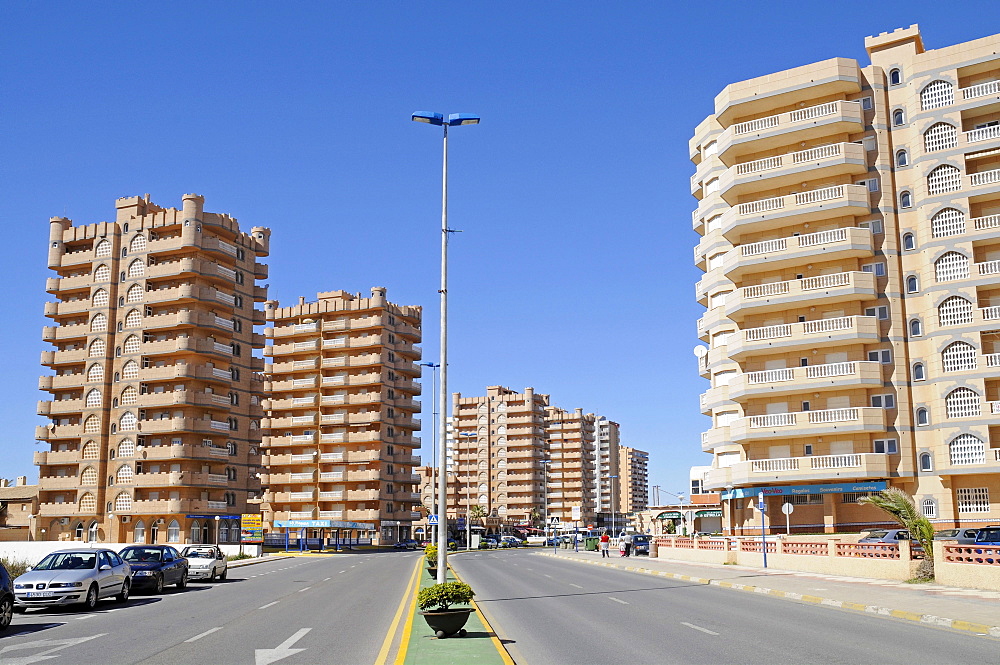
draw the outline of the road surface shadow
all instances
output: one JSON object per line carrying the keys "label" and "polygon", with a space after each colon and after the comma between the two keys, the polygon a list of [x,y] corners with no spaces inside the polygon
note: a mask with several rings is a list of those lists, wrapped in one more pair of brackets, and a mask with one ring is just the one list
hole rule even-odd
{"label": "road surface shadow", "polygon": [[67,624],[64,622],[54,623],[30,623],[24,624],[18,623],[16,617],[14,621],[3,635],[4,640],[16,637],[31,635],[49,629],[56,628]]}

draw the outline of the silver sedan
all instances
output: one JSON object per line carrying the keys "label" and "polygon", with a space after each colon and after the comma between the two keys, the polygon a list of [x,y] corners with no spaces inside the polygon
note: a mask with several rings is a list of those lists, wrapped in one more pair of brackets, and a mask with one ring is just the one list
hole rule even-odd
{"label": "silver sedan", "polygon": [[60,550],[49,554],[27,572],[14,580],[15,608],[19,612],[31,607],[39,607],[80,603],[92,610],[101,598],[114,597],[123,602],[128,599],[131,585],[131,567],[115,552],[108,549],[84,549]]}

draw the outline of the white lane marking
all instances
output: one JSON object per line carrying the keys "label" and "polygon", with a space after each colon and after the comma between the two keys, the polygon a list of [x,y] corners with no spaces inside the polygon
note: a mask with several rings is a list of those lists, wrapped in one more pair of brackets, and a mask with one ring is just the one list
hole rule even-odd
{"label": "white lane marking", "polygon": [[696,625],[686,622],[680,622],[680,626],[681,625],[691,628],[710,635],[718,636],[719,633]]}
{"label": "white lane marking", "polygon": [[552,576],[548,574],[542,574],[546,577],[551,578]]}
{"label": "white lane marking", "polygon": [[272,602],[264,605],[258,608],[258,609],[262,610],[272,606],[278,604],[279,601],[274,601]]}
{"label": "white lane marking", "polygon": [[343,571],[339,571],[339,574],[342,574],[346,572],[345,570],[341,570]]}
{"label": "white lane marking", "polygon": [[77,620],[83,620],[93,618],[94,615],[90,614],[88,615],[78,616],[74,618]]}
{"label": "white lane marking", "polygon": [[576,584],[572,584],[571,582],[570,586],[580,589],[582,589],[585,587]]}
{"label": "white lane marking", "polygon": [[204,637],[220,630],[222,630],[222,627],[215,627],[204,632],[189,639],[185,640],[186,643],[194,642]]}
{"label": "white lane marking", "polygon": [[308,590],[312,587],[310,586],[303,588],[298,591],[299,592],[303,592]]}
{"label": "white lane marking", "polygon": [[615,602],[622,604],[629,604],[629,603],[620,599],[613,597],[609,597],[609,599]]}
{"label": "white lane marking", "polygon": [[321,580],[324,582],[328,581],[332,578],[328,577]]}

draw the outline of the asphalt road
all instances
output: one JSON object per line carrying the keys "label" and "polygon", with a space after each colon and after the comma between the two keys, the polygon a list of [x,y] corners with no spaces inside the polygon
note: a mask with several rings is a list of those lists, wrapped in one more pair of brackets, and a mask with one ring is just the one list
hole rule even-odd
{"label": "asphalt road", "polygon": [[481,552],[449,559],[459,576],[474,588],[477,600],[518,665],[677,663],[703,665],[717,663],[776,665],[785,663],[938,665],[1000,662],[1000,640],[940,628],[708,586],[552,559],[532,554],[530,550]]}
{"label": "asphalt road", "polygon": [[275,661],[281,665],[374,663],[411,575],[419,552],[397,552],[293,558],[230,569],[228,582],[211,584],[194,582],[184,591],[170,590],[162,596],[136,595],[123,605],[110,600],[101,601],[95,613],[72,609],[32,610],[14,617],[14,622],[0,641],[0,665],[27,665],[44,660],[55,665],[144,665],[265,665]]}

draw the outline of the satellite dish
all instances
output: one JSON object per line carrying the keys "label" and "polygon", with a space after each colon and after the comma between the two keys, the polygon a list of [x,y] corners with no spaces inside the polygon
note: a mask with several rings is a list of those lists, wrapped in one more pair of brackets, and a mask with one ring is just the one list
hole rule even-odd
{"label": "satellite dish", "polygon": [[699,358],[705,357],[709,351],[707,347],[703,345],[696,345],[692,350],[694,355]]}

